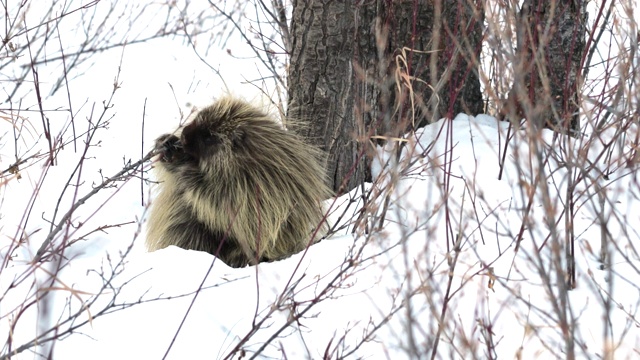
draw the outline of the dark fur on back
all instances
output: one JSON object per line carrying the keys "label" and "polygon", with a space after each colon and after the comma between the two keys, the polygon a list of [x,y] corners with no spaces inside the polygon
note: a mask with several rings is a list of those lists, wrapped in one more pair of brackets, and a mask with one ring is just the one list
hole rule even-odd
{"label": "dark fur on back", "polygon": [[[160,159],[156,164],[159,192],[152,205],[148,226],[147,247],[151,251],[174,245],[184,248],[208,252],[215,255],[230,266],[237,267],[285,258],[304,249],[311,242],[315,242],[324,231],[322,201],[332,195],[325,181],[325,172],[320,164],[319,153],[295,134],[285,130],[259,109],[242,100],[225,97],[197,113],[193,120],[173,134],[165,134],[156,140],[156,151]],[[318,235],[312,239],[313,232]]]}

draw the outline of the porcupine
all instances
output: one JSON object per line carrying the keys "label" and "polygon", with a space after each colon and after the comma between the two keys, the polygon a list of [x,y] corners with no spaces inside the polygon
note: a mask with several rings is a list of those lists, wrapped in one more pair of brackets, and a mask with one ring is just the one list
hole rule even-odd
{"label": "porcupine", "polygon": [[227,96],[198,112],[192,120],[173,134],[162,135],[156,140],[155,151],[159,160],[155,163],[159,192],[153,201],[148,223],[147,248],[152,251],[174,245],[182,248],[209,252],[230,266],[240,267],[261,262],[283,259],[306,248],[310,242],[315,242],[326,230],[322,201],[332,195],[327,183],[320,152],[304,142],[300,136],[284,129],[263,111],[243,100]]}

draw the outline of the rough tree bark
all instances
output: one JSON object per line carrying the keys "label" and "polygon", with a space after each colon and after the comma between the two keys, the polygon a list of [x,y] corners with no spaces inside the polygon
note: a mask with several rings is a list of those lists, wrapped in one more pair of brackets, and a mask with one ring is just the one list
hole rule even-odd
{"label": "rough tree bark", "polygon": [[[482,40],[482,25],[484,18],[481,1],[453,1],[433,0],[428,2],[420,1],[402,1],[384,2],[383,20],[389,34],[387,53],[394,55],[393,71],[404,73],[410,76],[411,84],[404,84],[400,93],[395,92],[395,103],[415,112],[413,123],[409,125],[414,128],[436,121],[443,117],[451,119],[461,112],[475,115],[483,112],[483,104],[478,71]],[[411,109],[409,96],[413,98],[415,109]]]}
{"label": "rough tree bark", "polygon": [[289,96],[288,117],[297,120],[301,125],[293,129],[305,136],[311,143],[323,149],[327,154],[327,172],[334,191],[339,192],[343,181],[347,180],[349,189],[364,180],[365,170],[365,162],[358,158],[363,144],[357,139],[361,136],[357,131],[353,115],[354,107],[354,80],[352,63],[354,36],[354,16],[355,8],[352,1],[317,1],[295,0],[293,4],[291,27],[291,54],[288,80]]}
{"label": "rough tree bark", "polygon": [[481,46],[483,13],[480,0],[462,1],[420,0],[372,1],[309,1],[295,0],[293,4],[291,27],[291,55],[288,81],[289,91],[289,117],[300,120],[304,125],[294,129],[328,153],[327,168],[335,192],[348,191],[369,178],[367,151],[371,149],[371,136],[400,136],[407,130],[416,128],[445,116],[450,118],[459,112],[477,114],[484,111],[477,70]]}
{"label": "rough tree bark", "polygon": [[516,19],[517,48],[514,66],[514,84],[510,91],[506,109],[510,119],[517,121],[524,117],[538,128],[547,127],[559,132],[574,134],[579,130],[579,116],[580,100],[579,93],[583,54],[586,40],[586,0],[525,0]]}

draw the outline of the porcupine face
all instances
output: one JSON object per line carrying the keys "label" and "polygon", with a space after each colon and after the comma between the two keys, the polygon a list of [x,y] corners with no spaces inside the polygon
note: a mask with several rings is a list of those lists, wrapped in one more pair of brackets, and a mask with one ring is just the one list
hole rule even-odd
{"label": "porcupine face", "polygon": [[181,144],[178,137],[172,134],[164,134],[157,139],[155,143],[155,152],[161,162],[167,163],[171,163],[175,161],[177,157],[181,157],[183,152]]}
{"label": "porcupine face", "polygon": [[216,154],[219,150],[222,144],[222,140],[219,135],[212,133],[202,125],[198,126],[195,122],[184,128],[180,137],[173,134],[165,134],[161,136],[156,140],[155,147],[156,154],[165,169],[172,173],[176,173],[180,168],[192,168],[192,170],[196,170],[200,161]]}
{"label": "porcupine face", "polygon": [[230,156],[237,152],[242,152],[246,145],[247,132],[243,128],[241,121],[231,118],[222,117],[208,109],[204,109],[197,115],[195,119],[183,128],[179,138],[174,135],[164,135],[157,140],[156,149],[162,156],[163,161],[178,166],[187,163],[196,166],[202,162],[209,163],[216,162],[216,158],[221,158],[225,165],[229,165]]}

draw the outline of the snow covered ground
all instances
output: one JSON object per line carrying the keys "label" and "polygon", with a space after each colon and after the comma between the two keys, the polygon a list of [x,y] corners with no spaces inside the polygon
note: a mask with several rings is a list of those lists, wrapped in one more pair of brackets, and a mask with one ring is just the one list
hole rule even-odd
{"label": "snow covered ground", "polygon": [[[120,257],[101,247],[85,246],[60,274],[58,283],[72,288],[55,289],[48,319],[49,326],[80,310],[77,320],[60,326],[60,330],[88,321],[55,343],[54,354],[58,359],[161,359],[185,359],[224,358],[238,346],[248,357],[259,351],[259,357],[290,358],[412,358],[429,356],[439,335],[437,358],[507,357],[544,358],[566,357],[568,333],[572,333],[576,356],[632,358],[638,354],[640,335],[637,318],[639,273],[634,244],[637,240],[638,189],[634,170],[621,168],[606,179],[595,179],[608,195],[604,210],[600,209],[594,185],[587,181],[577,184],[573,225],[575,232],[576,288],[567,292],[566,227],[563,212],[569,171],[552,157],[540,167],[535,154],[557,151],[561,142],[545,129],[537,153],[520,130],[510,142],[502,179],[498,179],[501,154],[507,134],[507,123],[483,115],[472,117],[460,114],[453,120],[440,120],[406,139],[402,158],[396,163],[393,146],[380,150],[375,173],[378,180],[367,188],[371,201],[367,206],[368,233],[362,224],[350,224],[335,235],[286,260],[234,270],[208,254],[171,247],[151,254],[140,250],[140,239],[117,267]],[[356,190],[326,204],[332,208],[332,220],[355,221],[362,204]],[[35,328],[27,324],[12,335],[27,340]],[[603,226],[598,219],[605,214],[608,243],[601,244]],[[11,277],[6,268],[2,275],[3,294]],[[610,257],[602,263],[598,258],[602,245]],[[387,216],[381,229],[373,229],[383,213]],[[531,193],[536,178],[545,183]],[[10,272],[20,275],[21,267],[14,265]],[[119,238],[120,248],[132,238]],[[388,209],[383,209],[386,195],[390,198]],[[15,358],[34,358],[30,352]]]}

